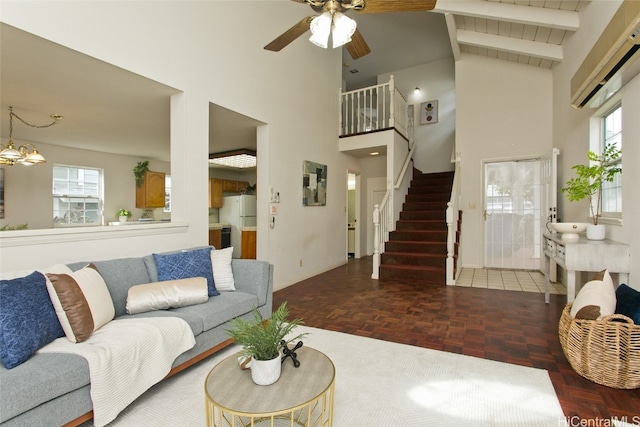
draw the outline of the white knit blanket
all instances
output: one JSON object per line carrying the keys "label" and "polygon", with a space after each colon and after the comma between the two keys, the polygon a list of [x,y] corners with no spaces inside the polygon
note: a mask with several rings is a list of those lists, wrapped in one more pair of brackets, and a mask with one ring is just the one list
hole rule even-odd
{"label": "white knit blanket", "polygon": [[172,317],[158,317],[153,318],[121,319],[112,321],[95,331],[89,339],[81,343],[72,343],[65,338],[60,338],[40,349],[39,352],[56,353],[72,353],[84,357],[88,362],[90,371],[91,389],[95,426],[103,426],[115,419],[119,413],[144,392],[167,375],[175,358],[195,345],[195,338],[188,324],[183,319]]}

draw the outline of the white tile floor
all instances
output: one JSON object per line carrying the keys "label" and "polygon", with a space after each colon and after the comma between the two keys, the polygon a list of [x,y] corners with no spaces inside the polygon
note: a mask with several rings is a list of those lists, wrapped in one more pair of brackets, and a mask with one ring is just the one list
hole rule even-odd
{"label": "white tile floor", "polygon": [[[545,289],[545,277],[540,271],[521,270],[483,269],[463,268],[457,281],[455,286],[460,286],[518,291],[544,293]],[[550,282],[550,293],[555,294],[566,295],[566,289],[565,284]]]}

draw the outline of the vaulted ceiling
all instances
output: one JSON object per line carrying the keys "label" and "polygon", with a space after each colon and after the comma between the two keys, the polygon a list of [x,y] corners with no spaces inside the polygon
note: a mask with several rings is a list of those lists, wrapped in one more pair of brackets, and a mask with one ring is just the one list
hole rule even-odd
{"label": "vaulted ceiling", "polygon": [[435,9],[430,12],[410,12],[355,15],[359,28],[372,50],[370,54],[354,61],[345,50],[343,54],[345,68],[343,75],[349,89],[373,84],[377,75],[453,56],[457,60],[462,53],[486,56],[546,68],[550,68],[563,59],[562,42],[579,28],[579,10],[587,0],[437,0]]}

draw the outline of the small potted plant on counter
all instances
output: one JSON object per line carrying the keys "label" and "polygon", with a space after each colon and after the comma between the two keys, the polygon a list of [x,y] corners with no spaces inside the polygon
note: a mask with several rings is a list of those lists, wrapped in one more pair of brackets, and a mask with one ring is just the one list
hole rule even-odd
{"label": "small potted plant on counter", "polygon": [[620,165],[614,161],[620,158],[621,152],[616,146],[607,144],[604,148],[602,155],[589,151],[587,156],[589,161],[589,165],[576,165],[571,168],[575,171],[576,176],[567,181],[561,192],[566,194],[569,201],[579,201],[587,198],[589,202],[593,224],[587,224],[587,238],[593,240],[603,240],[605,237],[605,228],[603,224],[599,224],[599,219],[602,214],[601,197],[602,199],[602,187],[605,182],[613,182],[616,175],[622,172]]}
{"label": "small potted plant on counter", "polygon": [[131,212],[129,210],[125,209],[120,209],[117,213],[117,215],[119,222],[127,222],[128,218],[131,216]]}
{"label": "small potted plant on counter", "polygon": [[271,318],[265,321],[259,311],[254,308],[253,313],[254,317],[253,321],[248,321],[238,317],[231,322],[232,329],[227,331],[229,335],[235,342],[243,347],[242,356],[251,358],[250,365],[252,380],[259,385],[269,385],[274,383],[280,378],[281,366],[280,352],[284,345],[308,335],[304,333],[290,338],[285,338],[294,328],[303,323],[302,319],[287,320],[289,313],[284,301],[277,310],[272,314]]}

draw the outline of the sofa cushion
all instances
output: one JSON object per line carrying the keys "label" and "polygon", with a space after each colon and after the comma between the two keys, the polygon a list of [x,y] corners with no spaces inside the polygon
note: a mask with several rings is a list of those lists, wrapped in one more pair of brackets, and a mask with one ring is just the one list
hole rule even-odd
{"label": "sofa cushion", "polygon": [[177,313],[172,310],[158,310],[154,311],[146,312],[130,315],[119,316],[118,319],[139,318],[166,317],[177,317],[182,319],[187,322],[193,333],[196,337],[203,332],[203,320],[200,315],[193,313],[185,312]]}
{"label": "sofa cushion", "polygon": [[184,251],[168,254],[152,254],[157,268],[159,281],[172,280],[195,277],[204,277],[207,279],[209,296],[216,296],[220,293],[216,290],[213,275],[211,260],[211,246],[206,248]]}
{"label": "sofa cushion", "polygon": [[620,284],[616,291],[616,296],[617,300],[615,314],[622,314],[632,319],[635,324],[640,325],[640,292],[632,288],[625,284]]}
{"label": "sofa cushion", "polygon": [[14,368],[24,362],[41,347],[64,335],[63,331],[49,296],[45,276],[39,272],[34,272],[25,277],[0,281],[0,359],[3,365],[8,369]]}
{"label": "sofa cushion", "polygon": [[186,279],[172,280],[136,285],[129,288],[126,308],[128,314],[134,314],[144,312],[191,305],[206,302],[208,299],[208,287],[206,279],[202,277],[195,277]]}
{"label": "sofa cushion", "polygon": [[69,274],[48,274],[49,281],[47,287],[58,318],[67,337],[72,342],[82,342],[89,338],[93,332],[112,320],[116,314],[111,297],[104,280],[94,265],[90,264],[89,266]]}
{"label": "sofa cushion", "polygon": [[219,291],[235,291],[234,278],[231,265],[232,259],[233,247],[211,250],[212,266],[216,289]]}
{"label": "sofa cushion", "polygon": [[[0,367],[0,423],[19,415],[44,403],[86,386],[90,383],[90,377],[88,364],[85,358],[77,355],[57,353],[35,353],[28,362],[9,370]],[[46,421],[42,421],[43,426]]]}
{"label": "sofa cushion", "polygon": [[609,273],[605,269],[602,280],[592,280],[584,285],[577,294],[573,303],[570,313],[572,317],[580,319],[595,320],[610,315],[614,314],[616,306],[616,298],[615,289]]}
{"label": "sofa cushion", "polygon": [[249,312],[258,305],[258,301],[257,296],[242,292],[224,292],[215,298],[211,298],[206,303],[168,310],[169,312],[179,314],[186,313],[199,316],[203,322],[203,330],[207,331],[226,322],[231,319]]}

